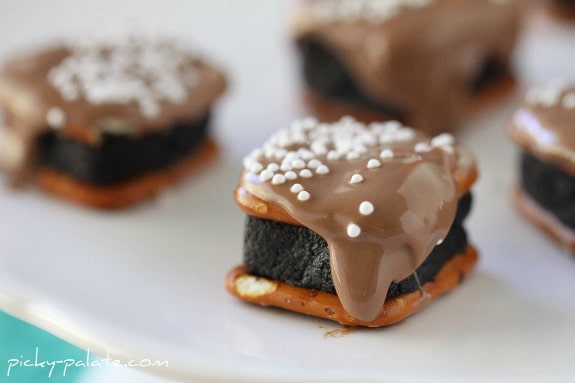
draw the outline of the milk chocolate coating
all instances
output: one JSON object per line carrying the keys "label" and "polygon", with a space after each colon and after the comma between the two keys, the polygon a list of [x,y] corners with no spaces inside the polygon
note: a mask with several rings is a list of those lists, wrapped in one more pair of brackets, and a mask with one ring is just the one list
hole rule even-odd
{"label": "milk chocolate coating", "polygon": [[573,134],[573,121],[575,121],[575,87],[567,86],[548,85],[544,87],[531,89],[527,94],[525,102],[514,114],[511,121],[510,132],[511,138],[524,149],[541,159],[557,166],[570,174],[575,176],[575,134]]}
{"label": "milk chocolate coating", "polygon": [[[336,295],[331,275],[329,251],[326,241],[308,228],[257,218],[247,215],[245,224],[244,247],[244,262],[250,274],[288,283],[293,286],[323,291]],[[463,254],[467,244],[467,236],[462,225],[470,210],[472,200],[470,193],[459,200],[456,218],[448,234],[442,244],[435,247],[429,256],[416,270],[419,281],[412,275],[397,283],[391,283],[386,299],[392,298],[419,290],[422,285],[432,280],[445,262],[456,254]]]}
{"label": "milk chocolate coating", "polygon": [[[474,1],[432,0],[421,6],[402,5],[390,15],[380,18],[376,15],[352,13],[346,17],[347,7],[352,7],[344,1],[311,0],[305,3],[295,17],[294,28],[295,40],[300,44],[310,41],[318,43],[336,56],[348,70],[355,84],[368,99],[385,104],[389,103],[399,109],[410,113],[409,123],[418,129],[433,133],[454,130],[463,117],[465,109],[473,97],[472,85],[489,62],[495,62],[499,66],[508,66],[517,39],[520,17],[519,2],[482,0]],[[388,6],[382,1],[361,1],[376,9]],[[324,3],[322,12],[314,11],[316,3]]]}

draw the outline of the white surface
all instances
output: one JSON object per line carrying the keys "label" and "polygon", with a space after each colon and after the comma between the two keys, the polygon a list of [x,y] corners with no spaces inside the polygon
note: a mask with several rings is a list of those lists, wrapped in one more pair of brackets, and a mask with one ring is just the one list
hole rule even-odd
{"label": "white surface", "polygon": [[[233,78],[232,91],[219,110],[214,133],[226,148],[223,159],[163,198],[161,203],[153,203],[122,213],[101,213],[70,206],[32,191],[16,194],[5,191],[0,192],[0,308],[83,347],[124,360],[167,360],[170,367],[144,371],[194,382],[212,381],[279,382],[493,382],[575,381],[575,306],[571,303],[575,290],[575,265],[572,258],[520,219],[509,206],[515,168],[515,150],[502,132],[514,103],[508,103],[472,121],[460,135],[478,154],[482,175],[476,189],[476,204],[468,225],[471,238],[482,252],[478,271],[456,291],[398,326],[376,330],[357,330],[342,337],[325,337],[326,332],[339,329],[335,324],[277,310],[260,308],[238,302],[222,289],[226,272],[241,261],[242,215],[232,201],[240,157],[299,114],[293,60],[285,34],[286,3],[270,1],[100,1],[59,1],[58,6],[41,0],[0,1],[0,55],[68,32],[94,28],[103,24],[120,25],[127,20],[129,24],[195,38],[214,57],[225,64]],[[574,81],[575,32],[570,28],[539,24],[527,33],[519,51],[520,72],[528,84],[566,76]]]}
{"label": "white surface", "polygon": [[79,378],[77,383],[103,383],[101,382],[110,383],[176,383],[177,381],[155,375],[145,373],[144,371],[133,368],[113,367],[100,368],[102,369],[93,370],[88,373],[83,375]]}

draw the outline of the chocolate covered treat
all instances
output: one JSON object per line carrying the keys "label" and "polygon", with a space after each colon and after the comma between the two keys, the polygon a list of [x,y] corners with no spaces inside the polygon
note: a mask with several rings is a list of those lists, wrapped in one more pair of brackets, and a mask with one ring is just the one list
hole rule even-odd
{"label": "chocolate covered treat", "polygon": [[50,193],[79,203],[102,208],[121,208],[151,197],[170,184],[182,178],[212,157],[216,146],[207,136],[211,108],[227,87],[223,73],[178,42],[165,39],[124,38],[117,40],[86,40],[57,46],[23,55],[6,62],[0,73],[0,103],[5,119],[0,149],[0,164],[14,182],[37,184]]}
{"label": "chocolate covered treat", "polygon": [[518,34],[521,5],[512,0],[402,0],[398,1],[376,0],[302,0],[294,21],[293,33],[301,59],[302,74],[306,85],[306,102],[316,114],[328,120],[351,114],[367,122],[384,118],[396,119],[431,134],[455,130],[465,116],[512,88],[510,61]]}
{"label": "chocolate covered treat", "polygon": [[245,158],[243,172],[235,194],[236,201],[246,214],[243,264],[229,273],[226,282],[227,289],[241,299],[264,306],[269,305],[333,320],[343,324],[377,327],[393,324],[420,310],[437,297],[456,287],[473,269],[478,255],[469,242],[463,225],[471,207],[470,188],[478,175],[473,156],[447,133],[431,138],[396,121],[366,125],[347,116],[336,123],[327,124],[308,119],[297,121],[289,128],[279,132]]}
{"label": "chocolate covered treat", "polygon": [[510,137],[521,147],[520,172],[520,183],[516,192],[515,205],[522,214],[568,249],[575,250],[575,87],[551,85],[533,89],[527,93],[524,104],[513,114],[510,130]]}

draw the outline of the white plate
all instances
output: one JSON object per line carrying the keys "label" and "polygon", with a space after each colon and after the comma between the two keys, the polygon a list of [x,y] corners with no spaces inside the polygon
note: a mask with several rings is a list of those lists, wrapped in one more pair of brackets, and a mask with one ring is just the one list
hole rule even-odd
{"label": "white plate", "polygon": [[227,271],[241,260],[242,216],[231,199],[238,172],[237,166],[220,162],[158,203],[121,213],[100,213],[76,208],[33,193],[2,195],[0,203],[3,218],[0,233],[0,307],[80,346],[120,360],[168,360],[169,368],[159,367],[153,372],[172,377],[201,380],[266,382],[273,381],[302,381],[453,382],[465,379],[532,382],[575,378],[572,359],[575,348],[575,306],[571,303],[575,290],[575,266],[572,259],[519,219],[509,207],[510,175],[513,151],[502,135],[499,118],[490,118],[465,138],[474,141],[483,167],[492,166],[497,172],[485,170],[477,187],[476,205],[468,225],[471,238],[483,253],[477,272],[453,293],[398,326],[377,330],[357,330],[337,338],[339,326],[312,318],[241,303],[223,291],[223,278]]}
{"label": "white plate", "polygon": [[[482,254],[478,269],[460,288],[402,324],[387,329],[343,331],[337,325],[309,317],[243,304],[227,294],[222,286],[226,272],[241,261],[242,215],[231,200],[237,177],[239,155],[298,113],[292,97],[268,97],[278,84],[262,81],[259,94],[247,80],[229,99],[218,125],[217,135],[227,143],[227,156],[163,198],[161,203],[153,203],[122,213],[103,213],[70,206],[32,191],[20,193],[2,192],[0,202],[0,308],[91,351],[124,361],[167,360],[170,367],[148,368],[144,371],[189,381],[258,382],[469,382],[558,382],[575,380],[575,304],[575,265],[571,257],[523,221],[512,211],[509,201],[515,174],[515,150],[502,131],[513,105],[509,103],[474,121],[460,135],[477,153],[482,173],[476,189],[476,203],[468,224],[470,236]],[[565,74],[573,79],[572,66],[556,58],[573,56],[573,30],[536,28],[529,32],[520,50],[521,73],[530,83]],[[278,10],[261,2],[262,9],[248,8],[241,16],[260,20],[263,12]],[[291,79],[272,64],[269,75],[275,74],[291,93]],[[236,64],[246,63],[258,47],[249,47]],[[261,40],[265,47],[277,46],[269,40],[280,35],[277,31]],[[258,68],[245,70],[247,78],[258,79]],[[221,14],[225,21],[235,20],[235,14]],[[229,45],[236,55],[240,51],[234,43]],[[253,106],[254,100],[263,102],[265,107]],[[257,129],[244,134],[251,125]],[[281,55],[288,57],[284,46]],[[284,15],[273,13],[280,20]]]}

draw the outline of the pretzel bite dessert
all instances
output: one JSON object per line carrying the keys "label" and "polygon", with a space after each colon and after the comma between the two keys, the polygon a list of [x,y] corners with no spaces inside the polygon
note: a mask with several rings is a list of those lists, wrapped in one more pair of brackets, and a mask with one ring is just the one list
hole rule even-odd
{"label": "pretzel bite dessert", "polygon": [[165,39],[122,38],[116,41],[90,40],[60,45],[16,57],[5,63],[0,73],[0,107],[5,118],[0,145],[0,165],[16,183],[35,183],[52,194],[83,204],[101,208],[122,208],[152,196],[168,185],[182,178],[195,168],[208,160],[215,152],[215,144],[207,138],[211,107],[227,87],[223,73],[177,42]]}
{"label": "pretzel bite dessert", "polygon": [[455,130],[466,115],[509,91],[513,84],[510,67],[511,56],[517,39],[520,18],[519,4],[512,0],[355,0],[303,0],[294,18],[293,33],[301,60],[302,73],[306,88],[305,102],[316,115],[331,121],[349,113],[366,122],[384,119],[395,119],[431,134]]}
{"label": "pretzel bite dessert", "polygon": [[393,324],[420,310],[436,298],[454,288],[472,271],[477,259],[477,252],[468,242],[463,223],[471,208],[470,188],[477,176],[474,159],[466,149],[456,144],[448,132],[432,138],[393,121],[366,125],[347,116],[334,124],[319,123],[313,119],[297,120],[290,128],[279,132],[245,158],[243,172],[235,194],[236,202],[247,215],[245,223],[244,263],[227,274],[226,285],[228,290],[241,299],[264,306],[274,306],[336,321],[342,324],[378,327]]}
{"label": "pretzel bite dessert", "polygon": [[521,147],[520,174],[520,182],[516,194],[515,205],[522,214],[564,246],[575,251],[575,87],[552,86],[531,89],[527,94],[524,104],[514,113],[510,128],[510,137]]}

